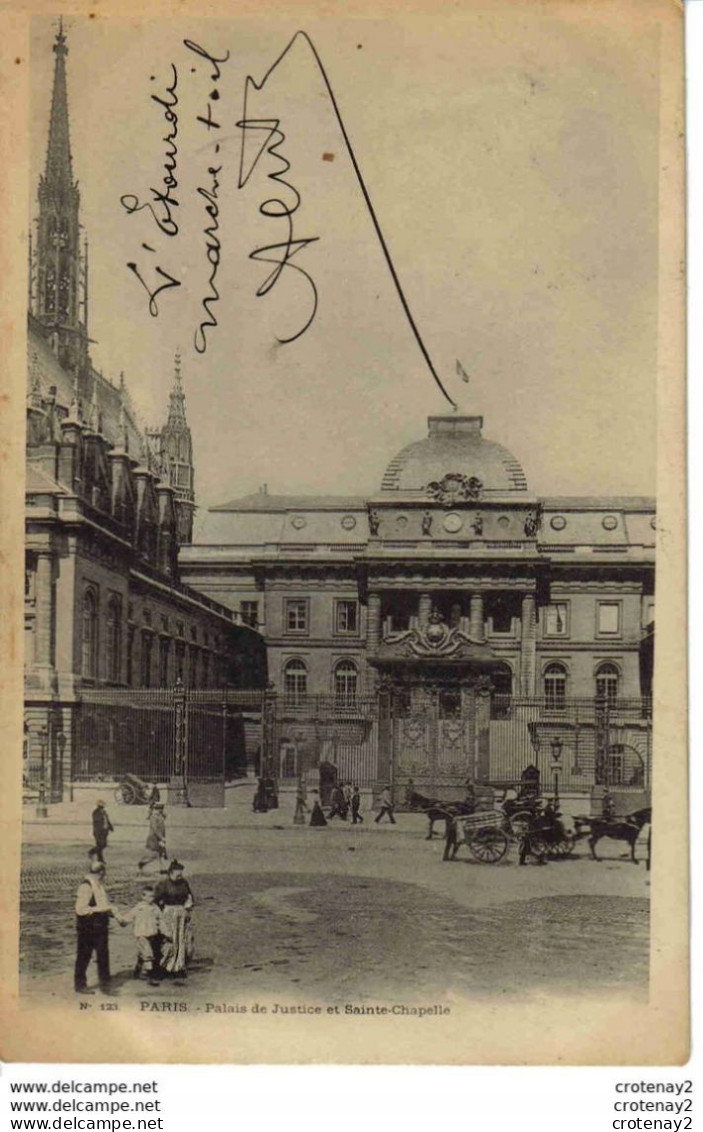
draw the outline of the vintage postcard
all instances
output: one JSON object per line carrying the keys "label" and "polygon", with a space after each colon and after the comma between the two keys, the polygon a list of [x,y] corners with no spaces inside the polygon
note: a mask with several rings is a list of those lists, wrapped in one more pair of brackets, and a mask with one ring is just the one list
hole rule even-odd
{"label": "vintage postcard", "polygon": [[2,8],[4,349],[3,428],[3,1058],[41,1061],[673,1064],[688,1050],[687,851],[683,397],[684,249],[682,8],[666,0],[461,0],[460,4],[6,5]]}

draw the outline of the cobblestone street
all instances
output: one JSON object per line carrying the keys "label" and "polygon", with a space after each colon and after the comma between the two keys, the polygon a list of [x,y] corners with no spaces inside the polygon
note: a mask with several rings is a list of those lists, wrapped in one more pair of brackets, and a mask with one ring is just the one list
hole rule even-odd
{"label": "cobblestone street", "polygon": [[[375,825],[369,812],[360,828],[336,821],[323,830],[292,826],[293,798],[283,794],[279,811],[253,815],[250,787],[229,790],[226,811],[171,810],[168,819],[169,851],[183,860],[195,895],[196,958],[186,985],[150,987],[131,979],[135,945],[130,930],[112,924],[110,946],[115,995],[120,998],[185,998],[193,1002],[252,1000],[254,996],[297,1001],[358,1002],[402,996],[404,1001],[497,995],[522,998],[556,991],[622,993],[640,998],[647,996],[649,879],[643,863],[633,867],[619,843],[602,842],[603,862],[589,861],[585,842],[578,842],[573,859],[518,869],[516,845],[498,866],[476,864],[464,846],[456,863],[442,862],[443,839],[426,842],[426,820],[420,815],[399,814],[397,826]],[[98,793],[85,791],[76,802],[53,807],[47,822],[26,813],[22,879],[22,988],[28,995],[71,996],[75,939],[73,900],[90,844],[90,813]],[[146,809],[109,803],[115,829],[109,844],[107,886],[115,905],[124,909],[138,900],[141,882],[135,867],[146,835]]]}

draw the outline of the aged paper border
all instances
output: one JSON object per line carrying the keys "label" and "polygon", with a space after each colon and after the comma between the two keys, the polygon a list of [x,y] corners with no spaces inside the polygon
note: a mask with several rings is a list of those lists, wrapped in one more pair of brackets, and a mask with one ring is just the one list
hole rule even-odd
{"label": "aged paper border", "polygon": [[[21,1004],[18,998],[18,895],[21,805],[23,522],[26,284],[26,237],[28,185],[29,19],[32,14],[85,15],[92,12],[96,19],[143,17],[143,5],[115,0],[66,4],[31,0],[0,5],[1,237],[3,271],[0,484],[0,560],[2,571],[0,634],[0,832],[0,912],[0,1056],[8,1060],[102,1062],[448,1064],[682,1064],[688,1058],[688,904],[685,501],[685,333],[683,83],[683,7],[677,0],[571,0],[571,19],[591,19],[602,12],[628,26],[648,21],[658,27],[661,51],[659,289],[658,323],[657,630],[655,669],[654,792],[656,819],[652,874],[650,1004],[556,997],[523,1005],[457,1003],[449,1018],[400,1021],[388,1018],[260,1019],[147,1017],[124,1013],[99,1017]],[[406,3],[362,0],[267,0],[263,6],[252,2],[160,2],[150,4],[149,19],[185,16],[192,7],[198,17],[317,18],[392,18],[400,13],[440,20],[443,0],[410,0]],[[512,8],[524,0],[482,0],[482,8]]]}

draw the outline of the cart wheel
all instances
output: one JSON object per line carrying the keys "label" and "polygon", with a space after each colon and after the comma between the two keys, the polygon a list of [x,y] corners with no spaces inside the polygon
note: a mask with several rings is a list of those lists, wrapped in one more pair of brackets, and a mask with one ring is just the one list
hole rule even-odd
{"label": "cart wheel", "polygon": [[533,854],[539,857],[545,857],[552,854],[554,846],[544,838],[533,835],[530,839],[531,850]]}
{"label": "cart wheel", "polygon": [[509,820],[510,829],[513,836],[519,840],[523,838],[531,826],[532,818],[530,812],[522,811],[514,814]]}
{"label": "cart wheel", "polygon": [[495,828],[488,828],[483,830],[479,830],[470,841],[470,848],[474,857],[482,863],[494,864],[501,860],[508,851],[508,839],[503,831]]}
{"label": "cart wheel", "polygon": [[575,843],[575,839],[570,835],[564,834],[563,838],[557,842],[552,846],[552,850],[555,855],[561,858],[566,858],[570,856],[573,850]]}
{"label": "cart wheel", "polygon": [[123,791],[123,787],[124,786],[120,785],[114,789],[114,797],[116,801],[120,804],[124,803]]}

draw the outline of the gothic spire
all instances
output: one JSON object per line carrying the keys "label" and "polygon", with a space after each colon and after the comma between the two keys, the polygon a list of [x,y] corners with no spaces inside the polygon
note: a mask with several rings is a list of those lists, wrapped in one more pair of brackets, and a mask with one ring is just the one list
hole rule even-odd
{"label": "gothic spire", "polygon": [[45,326],[47,338],[63,366],[71,371],[87,369],[87,264],[81,253],[79,212],[80,196],[73,174],[70,142],[66,63],[68,50],[61,22],[53,48],[55,57],[53,86],[45,170],[39,181],[38,193],[39,209],[37,228],[33,298],[34,315]]}
{"label": "gothic spire", "polygon": [[68,195],[75,187],[73,179],[69,131],[69,120],[65,62],[68,51],[61,19],[53,50],[56,57],[46,164],[44,181],[60,192],[64,192]]}
{"label": "gothic spire", "polygon": [[178,351],[174,359],[174,383],[171,391],[167,423],[167,428],[187,428],[187,423],[185,411],[185,394],[182,381],[181,366],[181,357]]}

